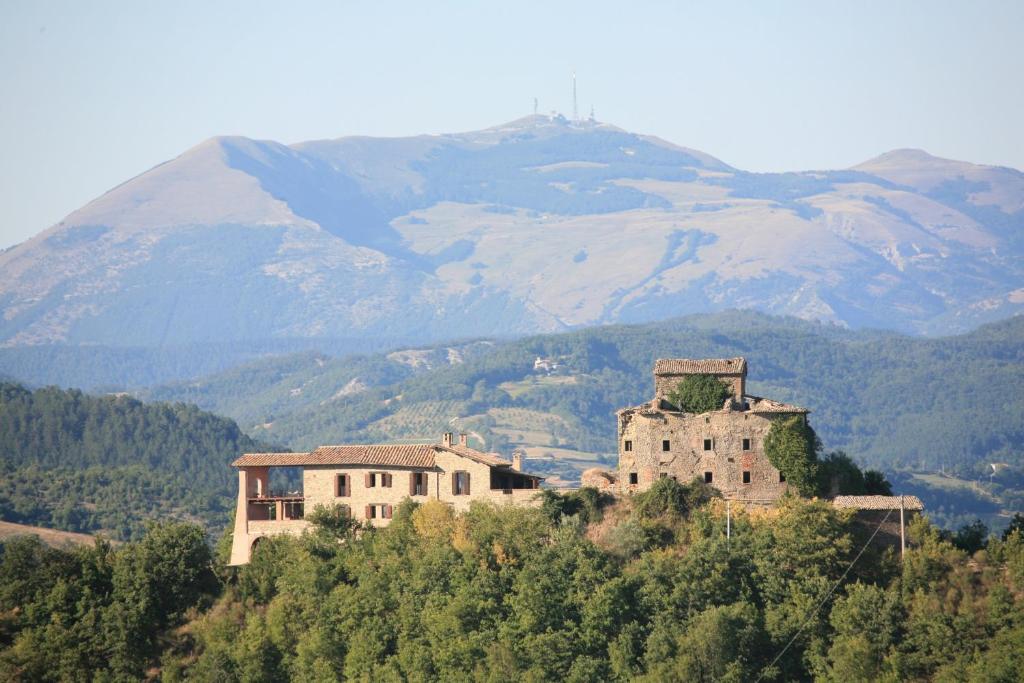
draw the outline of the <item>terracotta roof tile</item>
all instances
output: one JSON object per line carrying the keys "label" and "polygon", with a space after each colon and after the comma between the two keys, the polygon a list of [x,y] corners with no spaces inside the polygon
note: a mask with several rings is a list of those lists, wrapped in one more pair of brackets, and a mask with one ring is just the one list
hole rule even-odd
{"label": "terracotta roof tile", "polygon": [[267,453],[245,454],[232,463],[235,467],[250,466],[294,466],[317,465],[350,465],[395,466],[429,468],[434,466],[434,454],[436,446],[428,444],[414,444],[410,445],[354,445],[322,446],[309,453]]}
{"label": "terracotta roof tile", "polygon": [[900,506],[900,500],[903,499],[903,507],[907,510],[919,511],[924,509],[923,504],[918,497],[912,495],[898,496],[885,496],[875,495],[873,496],[836,496],[833,501],[833,506],[842,509],[873,510],[898,510]]}
{"label": "terracotta roof tile", "polygon": [[658,359],[655,364],[654,375],[700,374],[742,374],[746,372],[746,358],[738,357],[729,359]]}
{"label": "terracotta roof tile", "polygon": [[465,446],[452,444],[452,446],[437,446],[437,448],[449,451],[456,454],[486,465],[502,467],[511,467],[511,462],[493,453],[487,453]]}

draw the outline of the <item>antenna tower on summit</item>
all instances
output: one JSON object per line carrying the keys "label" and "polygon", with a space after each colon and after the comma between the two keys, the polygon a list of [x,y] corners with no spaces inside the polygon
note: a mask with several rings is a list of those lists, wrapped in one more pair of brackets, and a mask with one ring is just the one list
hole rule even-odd
{"label": "antenna tower on summit", "polygon": [[576,83],[576,75],[574,71],[572,74],[572,87],[573,109],[572,119],[574,123],[578,122],[577,92]]}

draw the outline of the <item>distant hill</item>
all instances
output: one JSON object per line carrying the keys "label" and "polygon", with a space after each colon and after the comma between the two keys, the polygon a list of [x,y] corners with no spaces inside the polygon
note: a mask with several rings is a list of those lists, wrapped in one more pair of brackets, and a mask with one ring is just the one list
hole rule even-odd
{"label": "distant hill", "polygon": [[[848,325],[940,334],[965,330],[1024,310],[1024,174],[1016,170],[939,159],[917,150],[896,150],[851,169],[764,174],[741,171],[707,154],[604,124],[535,116],[477,132],[393,139],[355,137],[287,145],[235,137],[213,138],[116,187],[29,241],[0,253],[0,345],[66,344],[157,349],[239,344],[258,354],[276,345],[349,353],[353,339],[387,339],[397,346],[468,337],[553,332],[611,323],[655,321],[687,313],[746,308]],[[208,366],[179,368],[178,379],[213,370]]]}
{"label": "distant hill", "polygon": [[[849,331],[834,326],[745,312],[730,312],[634,326],[612,326],[503,342],[477,341],[338,360],[312,352],[258,361],[208,378],[156,388],[142,394],[149,399],[187,401],[236,419],[251,436],[303,449],[326,443],[437,439],[442,430],[466,430],[478,444],[508,453],[514,448],[526,449],[531,469],[548,474],[551,483],[574,482],[583,468],[615,461],[615,410],[650,399],[653,392],[652,365],[658,357],[748,357],[750,393],[796,403],[812,410],[811,419],[828,450],[842,449],[865,464],[895,472],[941,472],[998,488],[1007,507],[1024,510],[1024,422],[1024,398],[1008,388],[1024,384],[1024,316],[989,325],[962,336],[923,339],[876,331]],[[975,500],[978,513],[996,514],[1001,504]],[[534,368],[538,356],[558,365],[552,370]],[[906,478],[904,489],[937,484]],[[1001,463],[999,473],[992,477],[991,463]]]}
{"label": "distant hill", "polygon": [[261,449],[230,420],[205,413],[193,406],[181,404],[144,404],[128,396],[97,397],[48,387],[32,391],[13,383],[0,384],[0,520],[81,532],[103,531],[115,540],[139,537],[147,520],[172,518],[198,521],[211,530],[225,526],[233,509],[231,461],[241,452]]}
{"label": "distant hill", "polygon": [[38,536],[43,542],[52,547],[62,548],[68,546],[88,546],[93,544],[97,538],[91,535],[72,532],[60,531],[48,528],[13,523],[0,521],[0,544],[16,536],[31,535]]}

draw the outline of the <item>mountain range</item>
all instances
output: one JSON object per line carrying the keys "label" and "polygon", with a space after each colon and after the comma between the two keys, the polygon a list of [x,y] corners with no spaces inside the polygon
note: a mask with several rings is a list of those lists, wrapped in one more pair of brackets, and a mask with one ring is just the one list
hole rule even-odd
{"label": "mountain range", "polygon": [[707,154],[595,121],[572,122],[560,117],[532,116],[478,132],[390,139],[350,137],[288,145],[239,137],[216,137],[116,187],[39,235],[0,253],[0,346],[60,345],[159,348],[206,343],[345,348],[345,340],[395,340],[396,346],[457,338],[551,332],[609,323],[653,321],[687,313],[746,308],[857,327],[878,327],[919,334],[957,333],[1024,309],[1024,174],[1016,170],[940,159],[918,150],[895,150],[846,170],[781,173],[747,173]]}

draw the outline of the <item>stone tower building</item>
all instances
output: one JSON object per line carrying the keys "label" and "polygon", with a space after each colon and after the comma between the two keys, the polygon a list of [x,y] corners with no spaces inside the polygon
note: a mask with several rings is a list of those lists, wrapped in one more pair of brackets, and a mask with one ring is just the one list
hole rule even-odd
{"label": "stone tower building", "polygon": [[[749,395],[746,391],[747,362],[744,358],[725,359],[666,359],[655,361],[655,397],[648,403],[618,411],[618,440],[619,462],[615,485],[620,493],[643,491],[659,477],[670,477],[684,484],[698,478],[715,487],[728,499],[754,504],[769,504],[784,493],[787,486],[779,471],[770,464],[763,450],[764,441],[774,420],[795,415],[805,418],[809,411],[799,407]],[[668,402],[667,397],[684,377],[695,374],[710,374],[730,387],[732,394],[719,409],[700,414],[683,413]]]}

